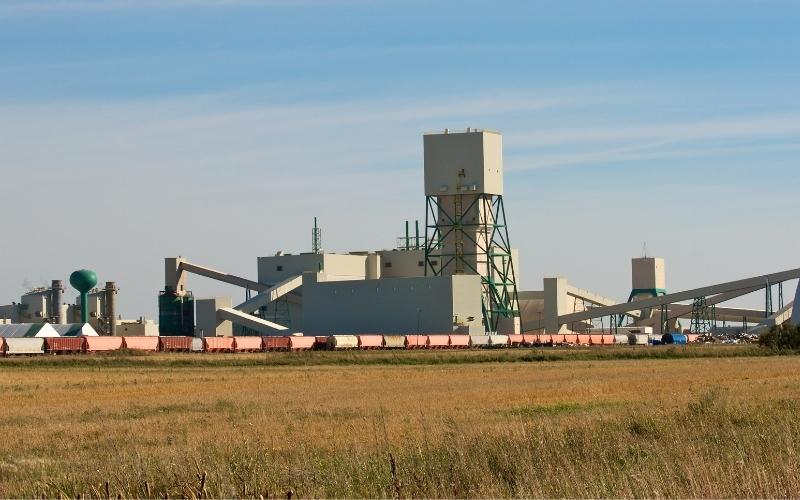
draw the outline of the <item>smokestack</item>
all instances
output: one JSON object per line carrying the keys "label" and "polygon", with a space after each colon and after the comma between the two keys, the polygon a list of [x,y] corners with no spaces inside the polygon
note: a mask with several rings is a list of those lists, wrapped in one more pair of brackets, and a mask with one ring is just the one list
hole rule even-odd
{"label": "smokestack", "polygon": [[104,313],[106,320],[108,323],[108,333],[112,336],[116,336],[116,297],[117,289],[114,281],[108,281],[105,286],[105,309]]}
{"label": "smokestack", "polygon": [[62,308],[64,288],[63,281],[61,280],[52,280],[51,287],[51,297],[50,304],[51,310],[49,315],[52,321],[54,321],[58,324],[66,324],[66,315]]}

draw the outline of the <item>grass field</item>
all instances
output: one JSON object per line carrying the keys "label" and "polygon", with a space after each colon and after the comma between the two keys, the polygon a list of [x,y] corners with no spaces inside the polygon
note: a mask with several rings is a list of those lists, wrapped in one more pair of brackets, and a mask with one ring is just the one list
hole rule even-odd
{"label": "grass field", "polygon": [[226,355],[161,354],[142,356],[97,356],[0,359],[0,496],[251,497],[285,497],[290,489],[298,497],[492,497],[800,497],[800,356],[760,356],[756,347],[697,347],[682,350],[624,349],[388,353],[384,352]]}

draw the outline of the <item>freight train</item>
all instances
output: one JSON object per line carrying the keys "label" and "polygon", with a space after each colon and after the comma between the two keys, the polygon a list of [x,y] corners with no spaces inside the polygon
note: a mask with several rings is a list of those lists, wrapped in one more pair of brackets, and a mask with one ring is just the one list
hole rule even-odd
{"label": "freight train", "polygon": [[511,348],[584,345],[589,346],[680,344],[697,341],[697,336],[672,333],[663,335],[631,334],[625,335],[589,334],[551,334],[491,335],[474,336],[449,334],[429,335],[356,335],[308,336],[272,336],[194,337],[111,337],[107,336],[87,337],[17,338],[0,338],[0,351],[3,355],[70,354],[107,352],[125,349],[156,352],[257,352],[323,350],[368,350],[391,349],[405,350],[424,349],[466,349]]}

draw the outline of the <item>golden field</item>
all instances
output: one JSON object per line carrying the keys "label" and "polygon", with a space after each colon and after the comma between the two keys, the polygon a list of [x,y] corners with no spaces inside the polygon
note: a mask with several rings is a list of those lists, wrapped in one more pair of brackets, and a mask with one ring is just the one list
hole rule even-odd
{"label": "golden field", "polygon": [[351,354],[345,353],[275,353],[246,355],[156,354],[145,356],[0,359],[0,496],[189,497],[286,497],[289,490],[299,497],[800,497],[800,356],[764,356],[732,356],[728,353],[659,359],[580,359],[580,354],[561,353],[556,361],[529,362],[519,354],[475,353],[397,353],[392,357],[410,356],[414,363],[396,364],[383,352]]}

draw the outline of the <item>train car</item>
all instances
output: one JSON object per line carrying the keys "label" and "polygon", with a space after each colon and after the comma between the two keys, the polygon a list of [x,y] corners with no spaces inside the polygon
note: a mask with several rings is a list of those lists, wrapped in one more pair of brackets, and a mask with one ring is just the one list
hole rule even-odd
{"label": "train car", "polygon": [[10,337],[5,339],[4,350],[5,355],[20,355],[41,354],[45,354],[45,338],[41,337]]}
{"label": "train car", "polygon": [[130,337],[123,337],[123,347],[129,349],[143,351],[155,352],[159,350],[159,337],[132,336]]}
{"label": "train car", "polygon": [[312,336],[291,336],[288,338],[289,342],[289,349],[293,351],[309,350],[314,348],[316,342],[316,338]]}
{"label": "train car", "polygon": [[625,335],[617,334],[612,336],[614,345],[615,344],[621,344],[628,345],[629,343],[629,335]]}
{"label": "train car", "polygon": [[523,337],[523,341],[522,345],[525,346],[532,346],[538,343],[538,335],[532,334],[523,334],[522,337]]}
{"label": "train car", "polygon": [[563,343],[575,345],[578,343],[578,335],[576,334],[565,334],[564,336]]}
{"label": "train car", "polygon": [[509,347],[509,335],[504,335],[496,334],[489,336],[489,345],[496,348],[501,347]]}
{"label": "train car", "polygon": [[204,344],[203,338],[199,337],[192,337],[191,340],[191,352],[203,352],[204,350],[205,342]]}
{"label": "train car", "polygon": [[541,346],[552,346],[553,344],[553,340],[552,335],[548,334],[538,334],[536,340],[536,344],[540,345]]}
{"label": "train car", "polygon": [[[262,344],[262,349],[266,351],[286,351],[291,350],[291,337],[281,336],[261,336]],[[315,339],[314,337],[310,337],[312,346],[313,346]]]}
{"label": "train car", "polygon": [[233,336],[233,346],[234,352],[260,352],[262,349],[262,337],[258,336]]}
{"label": "train car", "polygon": [[550,345],[561,345],[565,343],[566,341],[566,335],[562,334],[551,334],[550,337]]}
{"label": "train car", "polygon": [[406,337],[403,335],[383,335],[383,348],[388,349],[401,349],[405,348]]}
{"label": "train car", "polygon": [[592,345],[603,345],[603,335],[601,334],[590,334],[589,337],[589,344]]}
{"label": "train car", "polygon": [[427,335],[412,334],[405,336],[405,345],[407,349],[419,349],[427,347]]}
{"label": "train car", "polygon": [[[188,352],[192,350],[192,344],[193,338],[186,336],[164,336],[159,338],[159,350],[165,352]],[[202,348],[202,342],[201,344],[201,350]]]}
{"label": "train car", "polygon": [[614,336],[612,335],[601,335],[601,345],[613,345],[614,343]]}
{"label": "train car", "polygon": [[470,335],[470,346],[474,348],[484,348],[490,346],[490,336],[486,335]]}
{"label": "train car", "polygon": [[328,337],[327,342],[327,347],[334,350],[353,349],[357,349],[359,346],[358,341],[358,337],[354,335],[333,335]]}
{"label": "train car", "polygon": [[328,348],[328,336],[315,336],[315,339],[314,348],[323,350]]}
{"label": "train car", "polygon": [[235,346],[233,337],[203,337],[203,352],[234,352]]}
{"label": "train car", "polygon": [[586,346],[591,345],[591,335],[585,334],[577,334],[577,339],[575,343],[578,345],[582,345]]}
{"label": "train car", "polygon": [[123,341],[123,337],[97,336],[89,336],[85,337],[85,349],[87,353],[92,353],[113,351],[122,349],[124,344]]}
{"label": "train car", "polygon": [[470,347],[470,336],[462,334],[454,334],[449,336],[449,344],[450,348],[454,348],[463,349]]}
{"label": "train car", "polygon": [[383,346],[383,335],[357,335],[358,343],[358,348],[365,350],[369,349],[370,350],[381,349]]}
{"label": "train car", "polygon": [[628,336],[628,343],[631,345],[647,345],[649,341],[649,335],[645,334],[639,334],[630,333]]}
{"label": "train car", "polygon": [[509,346],[512,347],[520,347],[526,344],[525,343],[524,335],[518,334],[510,334],[512,335],[508,335]]}
{"label": "train car", "polygon": [[447,349],[450,345],[449,338],[450,340],[450,335],[446,334],[435,334],[433,335],[428,335],[426,347],[430,349]]}
{"label": "train car", "polygon": [[45,339],[45,351],[52,354],[72,354],[85,352],[85,342],[83,337],[49,337]]}

